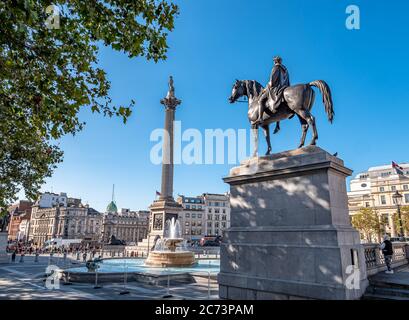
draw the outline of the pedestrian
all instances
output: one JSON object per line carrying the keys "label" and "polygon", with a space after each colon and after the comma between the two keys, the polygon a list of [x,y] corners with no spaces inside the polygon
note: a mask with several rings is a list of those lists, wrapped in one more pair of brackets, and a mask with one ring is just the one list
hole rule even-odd
{"label": "pedestrian", "polygon": [[86,262],[87,254],[85,251],[83,254],[83,262]]}
{"label": "pedestrian", "polygon": [[14,261],[15,263],[16,255],[16,250],[14,250],[11,257],[13,263]]}
{"label": "pedestrian", "polygon": [[384,235],[384,240],[380,247],[384,256],[385,261],[387,268],[388,269],[384,272],[388,274],[393,274],[394,272],[391,267],[393,254],[393,246],[388,235]]}

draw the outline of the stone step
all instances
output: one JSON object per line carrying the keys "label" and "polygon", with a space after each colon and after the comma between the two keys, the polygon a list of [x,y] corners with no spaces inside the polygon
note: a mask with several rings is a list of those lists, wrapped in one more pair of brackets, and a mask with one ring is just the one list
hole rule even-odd
{"label": "stone step", "polygon": [[387,296],[391,296],[407,298],[409,299],[409,290],[403,289],[394,288],[380,287],[369,287],[367,291],[368,294],[381,295]]}
{"label": "stone step", "polygon": [[380,288],[387,288],[398,289],[409,290],[409,283],[394,281],[395,282],[390,282],[381,280],[369,279],[369,282],[370,286]]}
{"label": "stone step", "polygon": [[405,297],[395,296],[386,295],[376,294],[368,294],[370,293],[363,295],[363,300],[399,300],[408,301],[409,299],[409,298]]}

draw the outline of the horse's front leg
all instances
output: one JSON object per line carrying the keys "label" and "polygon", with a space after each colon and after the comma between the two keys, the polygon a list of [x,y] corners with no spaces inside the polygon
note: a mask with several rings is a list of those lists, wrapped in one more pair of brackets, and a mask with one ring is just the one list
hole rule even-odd
{"label": "horse's front leg", "polygon": [[271,147],[270,134],[269,125],[263,125],[262,127],[266,140],[268,148],[266,154],[266,155],[270,155],[271,153]]}
{"label": "horse's front leg", "polygon": [[258,126],[256,125],[252,125],[252,129],[253,145],[253,157],[257,157],[258,155]]}

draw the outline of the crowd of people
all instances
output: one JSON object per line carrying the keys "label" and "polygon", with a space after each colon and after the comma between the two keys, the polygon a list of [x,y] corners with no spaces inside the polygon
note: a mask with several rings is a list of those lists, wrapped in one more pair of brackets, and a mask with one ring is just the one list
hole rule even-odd
{"label": "crowd of people", "polygon": [[85,261],[88,259],[92,259],[96,257],[98,252],[102,249],[98,246],[81,245],[79,246],[72,246],[64,247],[66,246],[56,247],[41,247],[31,243],[26,243],[19,241],[21,242],[9,242],[7,249],[8,252],[11,253],[11,259],[13,263],[17,255],[23,257],[27,255],[33,255],[37,257],[40,255],[44,255],[46,254],[51,256],[57,255],[61,256],[65,258],[69,255],[76,257],[78,261],[82,256],[82,260]]}

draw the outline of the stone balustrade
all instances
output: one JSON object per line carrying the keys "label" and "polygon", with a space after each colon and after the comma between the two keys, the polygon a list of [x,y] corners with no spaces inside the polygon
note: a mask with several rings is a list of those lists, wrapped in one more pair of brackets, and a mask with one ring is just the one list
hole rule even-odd
{"label": "stone balustrade", "polygon": [[[383,254],[381,252],[379,244],[363,244],[364,250],[365,260],[367,271],[367,275],[371,276],[386,270],[386,266]],[[394,252],[392,262],[392,267],[395,268],[409,263],[408,259],[409,257],[409,243],[401,242],[393,243]]]}

